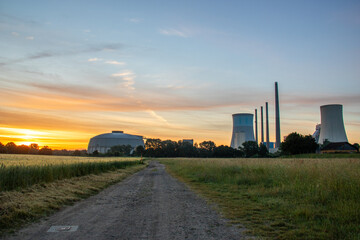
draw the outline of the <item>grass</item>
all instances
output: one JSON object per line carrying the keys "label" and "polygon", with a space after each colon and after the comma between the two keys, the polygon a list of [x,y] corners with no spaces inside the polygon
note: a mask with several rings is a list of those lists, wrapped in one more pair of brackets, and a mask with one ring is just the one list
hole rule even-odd
{"label": "grass", "polygon": [[330,153],[322,154],[312,153],[310,154],[302,154],[286,156],[283,156],[283,158],[311,158],[320,159],[339,158],[346,158],[344,159],[355,158],[360,159],[360,154],[358,153],[350,153],[352,154],[346,153]]}
{"label": "grass", "polygon": [[75,163],[98,162],[121,161],[129,161],[140,160],[140,157],[88,157],[66,156],[60,156],[38,155],[31,155],[9,154],[0,154],[0,163],[6,166],[35,166],[53,165],[64,164]]}
{"label": "grass", "polygon": [[94,174],[89,174],[89,175],[56,181],[49,183],[36,184],[30,187],[17,191],[6,191],[0,192],[0,237],[16,230],[31,222],[35,221],[56,211],[65,205],[71,204],[77,201],[97,193],[110,185],[120,181],[126,177],[144,168],[147,165],[135,165],[125,168],[96,175]]}
{"label": "grass", "polygon": [[316,159],[306,158],[304,159],[166,159],[160,160],[172,174],[189,184],[193,188],[218,205],[221,212],[226,217],[234,224],[240,224],[249,229],[249,234],[258,236],[267,239],[360,239],[360,159],[336,159]]}
{"label": "grass", "polygon": [[140,160],[136,158],[93,158],[71,157],[45,156],[21,155],[0,155],[0,191],[7,191],[29,187],[35,184],[43,183],[47,183],[68,178],[84,176],[90,174],[99,174],[105,172],[128,167],[128,166],[140,164]]}

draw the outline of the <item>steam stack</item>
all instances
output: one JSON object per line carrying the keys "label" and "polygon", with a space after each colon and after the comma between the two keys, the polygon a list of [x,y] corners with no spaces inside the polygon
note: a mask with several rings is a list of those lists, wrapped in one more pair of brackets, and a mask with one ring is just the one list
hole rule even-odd
{"label": "steam stack", "polygon": [[321,144],[326,140],[330,142],[336,143],[337,142],[348,142],[348,141],[345,130],[343,119],[343,106],[339,104],[334,104],[330,105],[326,105],[320,106],[321,116],[321,126],[319,139],[318,143]]}
{"label": "steam stack", "polygon": [[237,148],[247,141],[255,141],[254,137],[253,122],[253,114],[245,113],[238,113],[232,115],[233,119],[233,130],[231,143],[231,147],[233,148]]}

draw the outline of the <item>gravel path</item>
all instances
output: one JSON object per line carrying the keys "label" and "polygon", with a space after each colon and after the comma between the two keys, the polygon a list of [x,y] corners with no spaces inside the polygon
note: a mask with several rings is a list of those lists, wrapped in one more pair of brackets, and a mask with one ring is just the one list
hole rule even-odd
{"label": "gravel path", "polygon": [[204,200],[191,191],[186,186],[169,175],[162,164],[151,162],[148,167],[123,181],[106,189],[97,195],[70,206],[42,221],[31,225],[8,239],[84,239],[137,239],[149,239],[170,240],[183,239],[245,239],[240,229],[227,225],[225,220],[221,219],[217,213],[208,206]]}

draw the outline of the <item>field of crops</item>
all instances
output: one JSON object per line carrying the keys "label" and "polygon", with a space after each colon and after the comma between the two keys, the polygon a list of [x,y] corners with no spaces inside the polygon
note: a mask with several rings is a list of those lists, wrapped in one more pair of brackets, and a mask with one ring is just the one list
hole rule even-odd
{"label": "field of crops", "polygon": [[221,212],[235,224],[243,224],[253,235],[273,239],[360,239],[360,159],[347,159],[335,158],[333,159],[167,159],[161,160],[167,167],[171,173],[187,183],[195,190],[199,192],[219,206]]}
{"label": "field of crops", "polygon": [[20,155],[1,154],[0,157],[0,191],[7,191],[25,188],[40,183],[47,183],[68,178],[84,176],[90,174],[98,174],[135,165],[140,164],[140,158],[103,158],[83,157],[61,156]]}

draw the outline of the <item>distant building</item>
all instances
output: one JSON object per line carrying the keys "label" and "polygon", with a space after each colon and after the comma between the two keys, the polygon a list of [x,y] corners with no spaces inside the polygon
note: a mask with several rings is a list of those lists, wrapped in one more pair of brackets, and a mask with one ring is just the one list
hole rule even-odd
{"label": "distant building", "polygon": [[123,133],[123,131],[112,131],[112,133],[107,133],[98,135],[90,139],[87,152],[90,154],[94,153],[96,151],[103,154],[107,153],[110,149],[111,147],[119,145],[129,145],[134,149],[138,146],[140,145],[144,147],[144,143],[143,138],[142,136],[127,134]]}
{"label": "distant building", "polygon": [[193,147],[193,139],[183,139],[182,142],[185,143],[185,142],[191,144]]}
{"label": "distant building", "polygon": [[317,143],[318,143],[320,135],[321,128],[321,124],[317,124],[315,130],[315,131],[312,136],[315,140],[316,142]]}
{"label": "distant building", "polygon": [[354,153],[358,152],[358,149],[354,146],[352,145],[347,142],[338,142],[334,143],[330,143],[321,149],[321,153]]}

